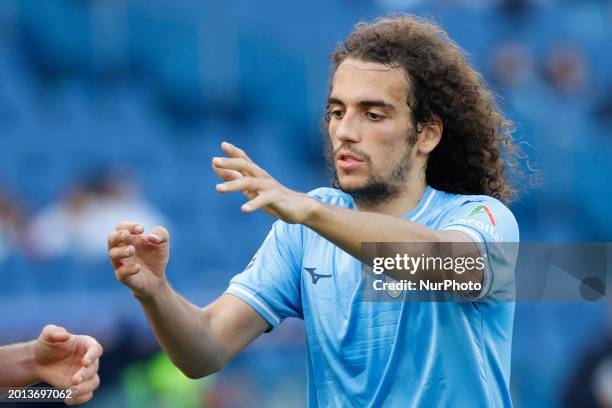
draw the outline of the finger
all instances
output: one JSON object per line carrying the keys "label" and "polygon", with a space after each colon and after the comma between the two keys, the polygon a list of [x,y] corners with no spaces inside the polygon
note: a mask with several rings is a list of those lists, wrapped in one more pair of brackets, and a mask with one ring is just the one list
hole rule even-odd
{"label": "finger", "polygon": [[253,163],[241,158],[215,157],[213,160],[213,165],[228,170],[234,170],[238,171],[244,175],[250,176],[263,177],[267,175],[263,170]]}
{"label": "finger", "polygon": [[85,395],[92,392],[99,387],[100,382],[99,375],[95,374],[94,376],[71,388],[75,391],[77,396]]}
{"label": "finger", "polygon": [[216,185],[217,192],[232,192],[250,190],[256,190],[258,191],[263,189],[267,186],[265,180],[263,180],[251,177],[242,177],[242,178],[224,183]]}
{"label": "finger", "polygon": [[159,245],[160,244],[169,242],[169,233],[166,228],[159,226],[155,226],[157,227],[152,228],[147,236],[148,242]]}
{"label": "finger", "polygon": [[[230,181],[238,179],[244,177],[240,172],[233,170],[229,170],[223,169],[213,165],[212,167],[219,177],[220,177],[225,181]],[[257,196],[257,192],[245,190],[247,191],[243,191],[244,195],[251,199]]]}
{"label": "finger", "polygon": [[99,367],[99,359],[96,359],[94,363],[87,366],[81,368],[73,375],[72,380],[72,384],[76,386],[85,381],[91,378],[97,374]]}
{"label": "finger", "polygon": [[127,258],[135,254],[135,247],[131,245],[127,245],[129,246],[121,247],[115,247],[110,249],[109,251],[109,255],[111,259],[111,260],[116,261]]}
{"label": "finger", "polygon": [[84,395],[76,396],[75,396],[71,398],[67,398],[64,400],[65,404],[69,406],[78,405],[82,404],[92,399],[93,396],[93,392],[91,392]]}
{"label": "finger", "polygon": [[53,341],[58,342],[62,342],[66,341],[70,339],[70,333],[65,330],[64,328],[60,327],[59,327],[53,332],[52,337]]}
{"label": "finger", "polygon": [[272,194],[267,194],[263,193],[246,203],[241,206],[241,210],[244,212],[252,212],[257,210],[270,204],[275,200]]}
{"label": "finger", "polygon": [[47,342],[61,342],[66,341],[70,338],[70,334],[63,328],[55,325],[50,324],[45,326],[41,332],[40,339]]}
{"label": "finger", "polygon": [[118,277],[127,277],[135,274],[141,271],[142,266],[138,263],[134,263],[132,264],[123,264],[117,267],[116,270]]}
{"label": "finger", "polygon": [[89,336],[83,336],[85,341],[87,342],[87,349],[83,357],[82,362],[84,366],[88,366],[92,364],[99,360],[103,353],[103,348],[98,341],[93,338]]}
{"label": "finger", "polygon": [[130,222],[124,221],[116,225],[116,231],[125,230],[127,230],[134,234],[139,234],[143,232],[144,230],[142,224],[135,222]]}
{"label": "finger", "polygon": [[245,151],[232,144],[228,142],[222,142],[221,147],[222,151],[232,158],[240,158],[244,159],[249,162],[254,163],[250,158],[245,152]]}
{"label": "finger", "polygon": [[131,233],[127,230],[118,230],[120,231],[115,231],[108,235],[108,247],[109,249],[113,247],[126,245],[133,242]]}
{"label": "finger", "polygon": [[237,179],[243,177],[241,173],[235,170],[230,170],[224,169],[213,164],[212,167],[213,169],[219,177],[226,181],[229,181]]}
{"label": "finger", "polygon": [[140,264],[130,264],[128,265],[122,265],[117,267],[115,273],[116,279],[122,282],[130,276],[134,275],[140,272],[141,268]]}

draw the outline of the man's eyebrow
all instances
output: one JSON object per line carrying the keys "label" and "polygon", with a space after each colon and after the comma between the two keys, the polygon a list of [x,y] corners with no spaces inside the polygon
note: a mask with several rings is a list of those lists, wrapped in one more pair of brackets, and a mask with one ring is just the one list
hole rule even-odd
{"label": "man's eyebrow", "polygon": [[394,112],[396,109],[394,105],[383,100],[364,100],[357,103],[361,107],[380,107],[388,110]]}
{"label": "man's eyebrow", "polygon": [[[379,107],[384,108],[390,111],[394,112],[396,109],[394,105],[383,100],[363,100],[358,103],[358,107],[364,108],[375,107]],[[328,105],[344,105],[343,101],[335,97],[328,97]]]}
{"label": "man's eyebrow", "polygon": [[335,97],[328,97],[327,105],[342,105],[344,104],[343,101]]}

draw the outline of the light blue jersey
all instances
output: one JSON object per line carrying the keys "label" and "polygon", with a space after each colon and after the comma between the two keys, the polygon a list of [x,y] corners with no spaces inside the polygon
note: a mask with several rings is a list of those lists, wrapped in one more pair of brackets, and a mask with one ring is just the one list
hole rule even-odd
{"label": "light blue jersey", "polygon": [[[510,364],[514,303],[491,301],[495,294],[514,291],[513,274],[500,272],[514,269],[515,257],[502,254],[498,242],[519,242],[519,232],[514,216],[502,203],[492,197],[448,194],[428,187],[421,200],[404,218],[437,230],[459,230],[483,244],[490,263],[485,272],[479,301],[451,302],[394,302],[364,301],[360,287],[362,278],[360,262],[307,227],[277,221],[246,270],[233,278],[226,292],[240,298],[254,308],[274,328],[287,317],[298,317],[305,321],[308,352],[308,406],[317,407],[510,407]],[[351,196],[335,189],[320,188],[308,194],[327,204],[345,208],[355,208]]]}

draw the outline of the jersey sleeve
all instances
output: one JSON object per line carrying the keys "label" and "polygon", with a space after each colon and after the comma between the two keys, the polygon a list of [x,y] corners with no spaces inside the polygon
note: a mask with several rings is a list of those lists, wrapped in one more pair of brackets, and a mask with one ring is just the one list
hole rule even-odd
{"label": "jersey sleeve", "polygon": [[286,317],[297,317],[302,318],[303,314],[301,305],[300,274],[302,240],[300,226],[287,224],[281,221],[276,221],[258,251],[243,271],[232,278],[226,292],[239,298],[251,306],[274,328]]}
{"label": "jersey sleeve", "polygon": [[514,271],[518,254],[519,230],[515,217],[510,210],[499,201],[491,197],[485,196],[478,196],[464,199],[446,213],[439,228],[441,230],[454,230],[462,232],[472,238],[476,244],[482,256],[486,258],[481,291],[471,300],[476,300],[488,297],[492,299],[513,300],[514,296]]}

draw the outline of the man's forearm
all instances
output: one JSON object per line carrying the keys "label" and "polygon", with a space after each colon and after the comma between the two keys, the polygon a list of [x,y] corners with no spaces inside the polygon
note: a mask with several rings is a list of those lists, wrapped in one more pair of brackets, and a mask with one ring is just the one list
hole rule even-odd
{"label": "man's forearm", "polygon": [[23,386],[34,383],[39,380],[34,357],[34,341],[29,342],[0,347],[0,386]]}
{"label": "man's forearm", "polygon": [[335,207],[313,200],[313,201],[304,224],[322,236],[358,259],[362,261],[367,261],[362,253],[362,243],[367,242],[440,242],[440,236],[437,232],[420,224],[388,215]]}
{"label": "man's forearm", "polygon": [[221,369],[227,360],[225,351],[214,337],[210,325],[201,309],[186,300],[168,285],[151,297],[147,298],[138,298],[147,316],[155,335],[163,349],[174,363],[178,367],[190,378],[199,378],[213,373]]}
{"label": "man's forearm", "polygon": [[[307,217],[304,224],[362,262],[372,265],[373,257],[390,257],[394,258],[397,254],[397,248],[391,245],[379,247],[375,253],[364,253],[362,249],[362,243],[368,242],[373,243],[389,242],[394,243],[412,243],[408,248],[414,252],[413,256],[424,255],[441,259],[450,256],[470,257],[475,259],[481,255],[471,239],[460,232],[452,231],[438,232],[420,224],[388,215],[335,207],[313,200],[313,204],[307,212]],[[428,279],[434,281],[441,281],[451,278],[458,282],[482,282],[483,276],[483,271],[479,269],[470,269],[467,273],[457,274],[445,269],[429,269],[428,274]],[[389,269],[384,272],[395,280],[414,279],[414,274],[402,269],[397,270]],[[451,243],[453,245],[436,245],[444,242]]]}

